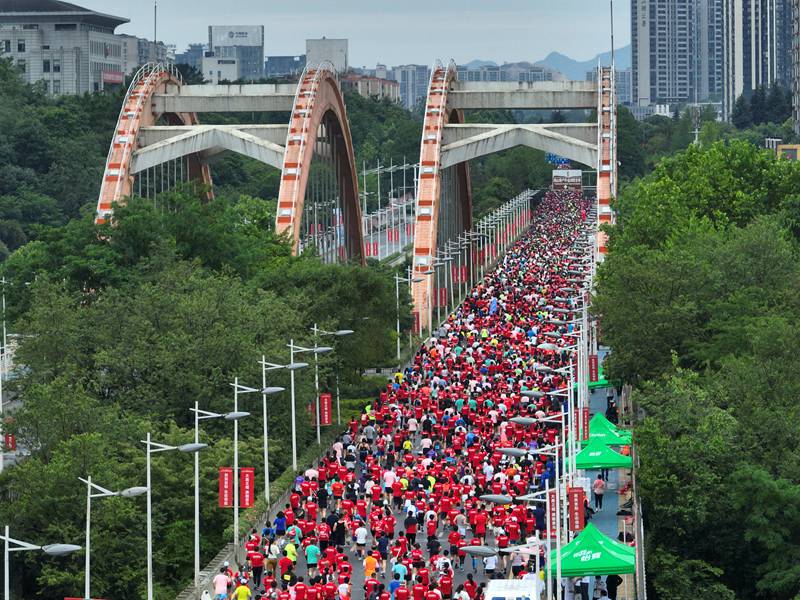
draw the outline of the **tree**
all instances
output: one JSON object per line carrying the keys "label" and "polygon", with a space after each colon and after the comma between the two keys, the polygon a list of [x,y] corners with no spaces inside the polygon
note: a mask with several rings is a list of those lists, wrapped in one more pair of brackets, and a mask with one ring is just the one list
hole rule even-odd
{"label": "tree", "polygon": [[745,96],[741,95],[735,101],[731,114],[731,120],[735,127],[739,129],[745,129],[753,124],[754,120],[754,116],[751,110],[750,104]]}

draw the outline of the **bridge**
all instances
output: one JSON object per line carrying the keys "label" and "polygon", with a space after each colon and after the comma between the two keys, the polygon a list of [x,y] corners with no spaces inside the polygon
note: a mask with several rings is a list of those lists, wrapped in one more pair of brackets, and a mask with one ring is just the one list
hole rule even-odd
{"label": "bridge", "polygon": [[[308,65],[297,84],[186,85],[174,68],[158,64],[145,65],[134,77],[127,92],[109,150],[97,207],[96,223],[112,220],[114,206],[133,196],[154,197],[184,182],[198,182],[209,198],[213,197],[213,181],[208,158],[228,150],[281,170],[275,231],[288,235],[295,254],[313,245],[323,260],[364,263],[368,257],[400,256],[413,245],[412,293],[416,331],[433,328],[433,313],[456,306],[454,287],[473,282],[499,254],[501,248],[525,230],[525,201],[519,198],[478,224],[473,223],[469,160],[522,145],[562,156],[597,171],[597,223],[612,221],[610,203],[617,186],[616,123],[613,67],[598,67],[597,81],[517,82],[459,82],[455,64],[435,62],[429,83],[414,191],[369,216],[360,202],[359,183],[346,109],[337,75],[331,64]],[[467,122],[468,111],[488,109],[521,110],[585,110],[596,115],[592,122],[537,124]],[[287,124],[223,125],[199,123],[198,115],[238,112],[287,115]],[[598,258],[605,252],[605,236],[598,230],[595,240]]]}

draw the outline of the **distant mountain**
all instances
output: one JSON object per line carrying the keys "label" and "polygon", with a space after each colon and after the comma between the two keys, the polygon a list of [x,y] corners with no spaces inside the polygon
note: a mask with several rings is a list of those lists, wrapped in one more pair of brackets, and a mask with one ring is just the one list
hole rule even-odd
{"label": "distant mountain", "polygon": [[[552,52],[544,59],[536,63],[537,65],[546,66],[559,71],[569,79],[578,80],[585,80],[586,72],[597,67],[598,63],[605,64],[610,64],[610,51],[598,55],[591,59],[584,61],[578,61],[560,53],[556,52]],[[629,45],[616,50],[615,55],[615,61],[617,69],[626,69],[631,67],[631,46]]]}
{"label": "distant mountain", "polygon": [[497,66],[497,63],[493,61],[488,61],[476,59],[469,62],[462,66],[469,68],[479,68],[485,66]]}

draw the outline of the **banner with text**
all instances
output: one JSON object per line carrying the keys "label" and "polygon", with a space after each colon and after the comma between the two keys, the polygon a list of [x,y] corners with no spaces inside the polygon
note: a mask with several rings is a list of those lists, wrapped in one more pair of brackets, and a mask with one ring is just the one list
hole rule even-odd
{"label": "banner with text", "polygon": [[228,508],[233,507],[233,497],[234,493],[233,486],[233,469],[229,467],[221,467],[219,470],[219,508]]}
{"label": "banner with text", "polygon": [[556,535],[558,516],[556,509],[556,489],[552,489],[547,492],[548,498],[548,516],[547,533],[549,538],[555,539]]}
{"label": "banner with text", "polygon": [[320,424],[323,426],[328,426],[332,425],[332,395],[329,393],[322,393],[320,396]]}
{"label": "banner with text", "polygon": [[251,467],[242,467],[240,470],[240,478],[239,482],[240,486],[240,508],[249,508],[253,506],[254,502],[255,474],[255,469]]}
{"label": "banner with text", "polygon": [[582,423],[582,440],[589,440],[590,436],[590,429],[589,422],[590,424],[589,411],[589,407],[583,407],[581,411]]}
{"label": "banner with text", "polygon": [[599,379],[599,372],[598,355],[594,354],[588,356],[589,376],[589,382],[597,382]]}
{"label": "banner with text", "polygon": [[585,490],[581,487],[569,487],[568,491],[569,517],[570,531],[576,532],[584,529],[585,508],[584,504],[585,500]]}

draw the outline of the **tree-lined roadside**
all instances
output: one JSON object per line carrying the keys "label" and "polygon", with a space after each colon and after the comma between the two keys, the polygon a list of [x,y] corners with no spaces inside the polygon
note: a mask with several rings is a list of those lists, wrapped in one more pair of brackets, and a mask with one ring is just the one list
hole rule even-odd
{"label": "tree-lined roadside", "polygon": [[647,580],[652,599],[745,598],[793,599],[800,590],[800,449],[796,432],[800,431],[798,329],[800,286],[799,246],[800,165],[741,141],[694,147],[661,162],[651,175],[629,186],[617,201],[618,224],[610,229],[609,254],[599,271],[595,311],[602,316],[604,342],[613,348],[607,366],[612,377],[636,384],[633,402],[645,417],[636,425],[634,437],[642,464],[637,476],[646,522]]}

